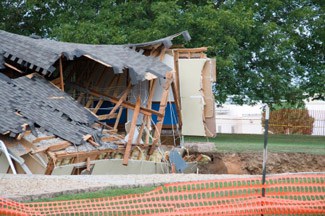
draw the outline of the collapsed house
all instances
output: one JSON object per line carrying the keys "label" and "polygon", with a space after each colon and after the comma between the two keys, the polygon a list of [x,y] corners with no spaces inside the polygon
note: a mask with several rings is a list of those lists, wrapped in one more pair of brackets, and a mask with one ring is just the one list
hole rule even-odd
{"label": "collapsed house", "polygon": [[[206,48],[175,48],[171,42],[174,38],[182,35],[186,41],[191,39],[187,31],[148,43],[121,45],[92,45],[60,42],[52,40],[17,35],[0,30],[0,173],[70,174],[162,173],[170,172],[170,163],[176,164],[177,171],[184,171],[186,167],[174,150],[167,155],[159,149],[163,132],[179,137],[186,135],[215,137],[215,124],[214,97],[212,91],[212,84],[215,80],[215,62],[205,56]],[[173,141],[170,145],[177,145]]]}

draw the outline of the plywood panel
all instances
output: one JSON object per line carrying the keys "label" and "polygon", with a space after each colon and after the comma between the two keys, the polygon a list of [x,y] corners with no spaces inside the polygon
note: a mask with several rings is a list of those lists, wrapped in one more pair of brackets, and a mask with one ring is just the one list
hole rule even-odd
{"label": "plywood panel", "polygon": [[6,157],[4,153],[0,152],[0,173],[7,173],[9,166],[9,164]]}
{"label": "plywood panel", "polygon": [[100,175],[133,174],[160,174],[167,173],[168,171],[167,164],[165,163],[157,163],[149,161],[129,160],[128,162],[128,166],[124,166],[121,159],[114,159],[110,160],[103,160],[95,161],[95,164],[92,173],[92,175]]}
{"label": "plywood panel", "polygon": [[180,90],[182,109],[183,124],[182,133],[184,135],[201,136],[205,136],[204,121],[203,114],[204,116],[204,102],[202,94],[202,80],[201,75],[203,67],[207,59],[179,59],[179,70]]}
{"label": "plywood panel", "polygon": [[75,165],[76,164],[72,164],[68,165],[55,167],[51,175],[71,175],[73,169]]}

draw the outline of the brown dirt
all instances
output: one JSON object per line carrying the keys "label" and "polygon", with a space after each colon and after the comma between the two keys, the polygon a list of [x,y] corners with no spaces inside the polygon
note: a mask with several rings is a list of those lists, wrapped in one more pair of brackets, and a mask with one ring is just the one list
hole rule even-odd
{"label": "brown dirt", "polygon": [[[203,174],[262,174],[262,162],[263,160],[262,153],[208,153],[207,155],[212,158],[212,162],[207,164],[203,164],[199,165],[199,172]],[[325,155],[314,155],[302,153],[268,153],[267,168],[267,174],[276,173],[299,172],[325,172]]]}

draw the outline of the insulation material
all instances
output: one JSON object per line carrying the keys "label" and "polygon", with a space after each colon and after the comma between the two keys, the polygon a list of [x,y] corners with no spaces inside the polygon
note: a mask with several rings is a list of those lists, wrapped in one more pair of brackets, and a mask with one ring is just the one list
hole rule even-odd
{"label": "insulation material", "polygon": [[214,117],[214,111],[215,101],[214,96],[212,91],[212,87],[211,70],[212,66],[211,61],[206,61],[202,71],[202,88],[204,97],[205,105],[204,111],[204,115],[206,118],[210,118]]}
{"label": "insulation material", "polygon": [[215,108],[213,108],[213,117],[209,118],[207,118],[205,119],[206,131],[208,137],[215,137],[216,135],[216,127],[215,112]]}
{"label": "insulation material", "polygon": [[202,87],[204,98],[205,103],[204,112],[205,126],[206,132],[206,136],[210,137],[214,137],[216,136],[216,132],[215,111],[215,100],[212,88],[212,84],[215,80],[215,61],[210,59],[210,60],[206,62],[202,71]]}
{"label": "insulation material", "polygon": [[211,66],[211,76],[212,82],[216,82],[217,80],[217,71],[216,64],[216,60],[217,59],[213,58],[211,60],[210,58]]}
{"label": "insulation material", "polygon": [[182,135],[205,136],[204,117],[203,115],[204,111],[204,101],[201,90],[202,89],[201,78],[201,73],[204,65],[207,59],[179,59],[179,69],[180,91],[182,108],[181,112],[182,114],[183,122]]}

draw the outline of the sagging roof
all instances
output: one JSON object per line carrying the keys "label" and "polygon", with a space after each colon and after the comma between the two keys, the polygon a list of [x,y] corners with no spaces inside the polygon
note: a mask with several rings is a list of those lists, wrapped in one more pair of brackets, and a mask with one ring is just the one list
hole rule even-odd
{"label": "sagging roof", "polygon": [[100,132],[90,127],[97,119],[91,112],[86,109],[67,94],[61,91],[41,76],[37,74],[26,76],[11,80],[11,79],[2,74],[0,77],[0,111],[1,115],[0,122],[0,134],[6,134],[10,133],[10,136],[14,137],[18,134],[23,133],[28,125],[33,132],[33,126],[39,126],[43,129],[52,133],[55,135],[76,145],[83,144],[83,136],[89,134],[96,138],[100,136]]}
{"label": "sagging roof", "polygon": [[39,39],[35,37],[28,37],[15,34],[0,30],[0,69],[4,62],[1,58],[6,58],[16,62],[21,65],[42,73],[45,75],[53,73],[55,70],[54,64],[63,54],[67,59],[72,60],[81,56],[85,56],[100,62],[107,66],[111,66],[115,73],[122,73],[125,68],[129,69],[132,83],[134,84],[139,81],[144,80],[145,74],[149,72],[159,77],[164,77],[166,73],[172,70],[171,68],[161,62],[156,58],[142,55],[142,53],[129,48],[132,47],[140,47],[149,45],[162,43],[169,47],[172,39],[182,34],[186,39],[190,39],[188,32],[183,32],[154,41],[141,44],[119,45],[93,45],[73,43],[62,42],[46,39]]}

